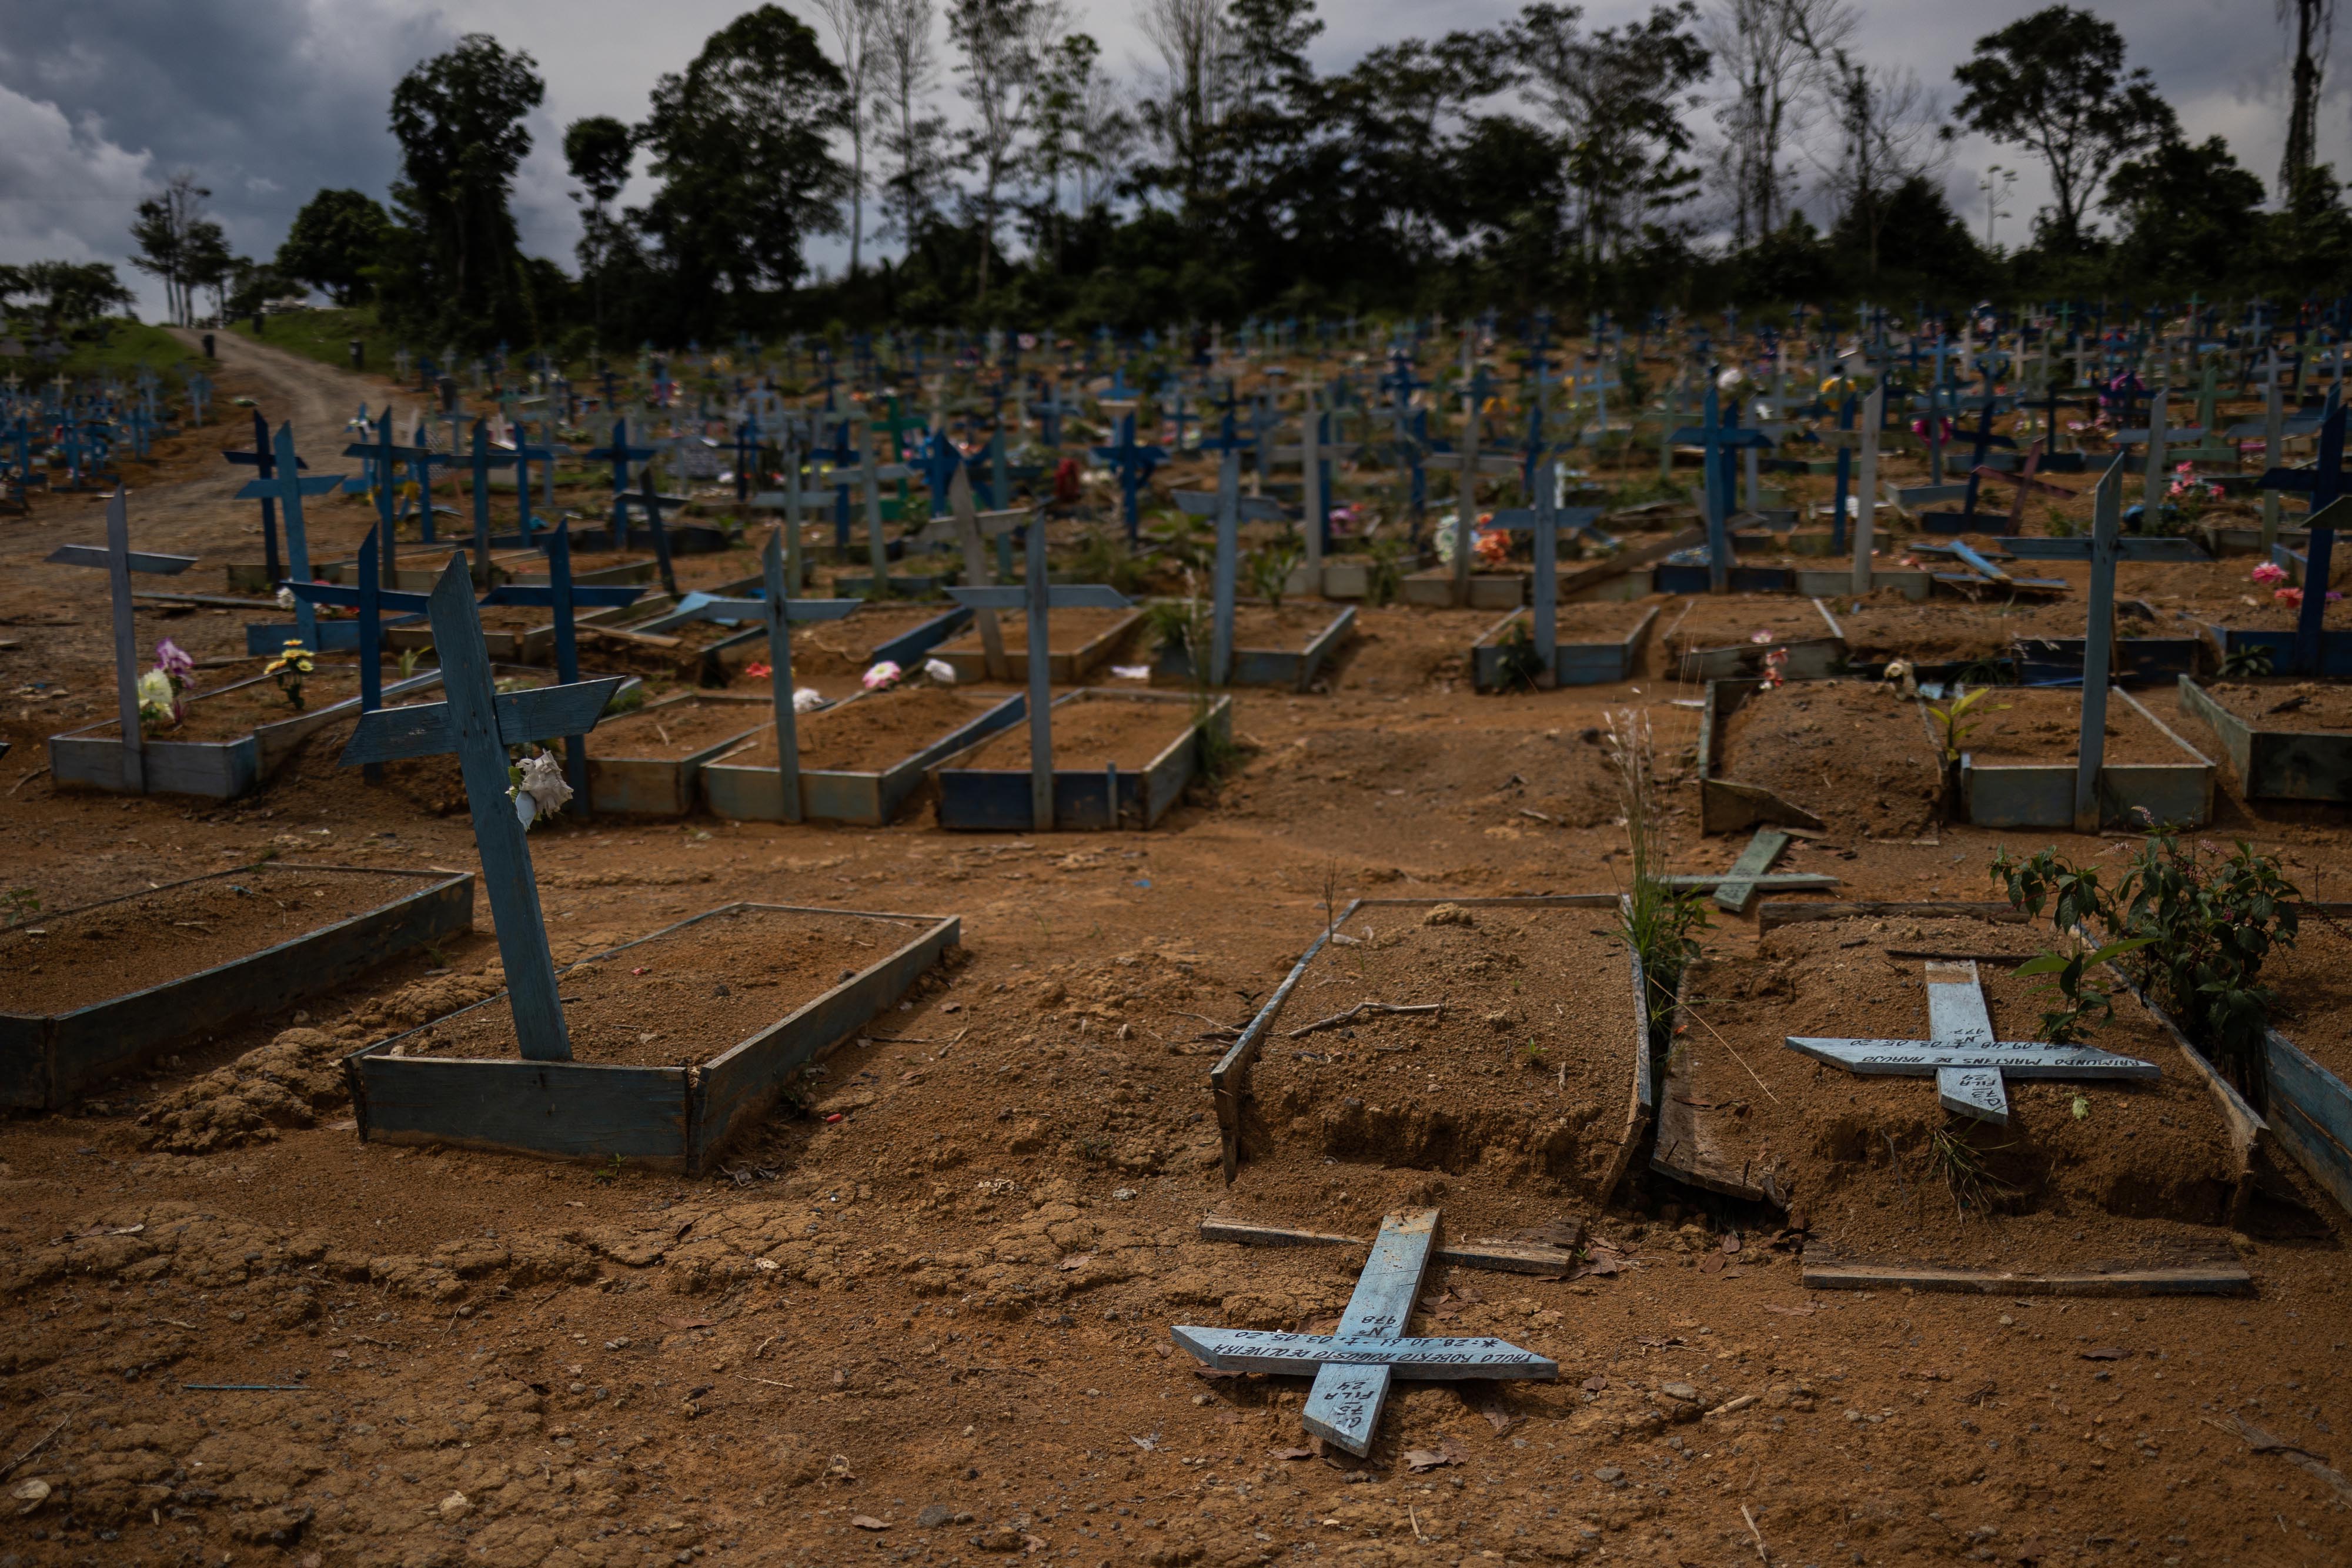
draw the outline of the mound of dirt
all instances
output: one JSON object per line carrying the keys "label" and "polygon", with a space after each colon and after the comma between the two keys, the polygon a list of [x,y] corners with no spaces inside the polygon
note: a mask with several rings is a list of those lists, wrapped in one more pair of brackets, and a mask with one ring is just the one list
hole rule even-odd
{"label": "mound of dirt", "polygon": [[1802,682],[1754,694],[1734,713],[1727,727],[1717,777],[1764,788],[1822,816],[1837,832],[1906,841],[1918,836],[1937,821],[1941,792],[1941,771],[1917,703],[1882,683]]}
{"label": "mound of dirt", "polygon": [[282,1032],[267,1044],[164,1096],[139,1124],[144,1146],[160,1153],[201,1155],[276,1138],[280,1129],[313,1126],[320,1116],[348,1103],[348,1092],[339,1059],[345,1048],[337,1039],[315,1028],[297,1028]]}

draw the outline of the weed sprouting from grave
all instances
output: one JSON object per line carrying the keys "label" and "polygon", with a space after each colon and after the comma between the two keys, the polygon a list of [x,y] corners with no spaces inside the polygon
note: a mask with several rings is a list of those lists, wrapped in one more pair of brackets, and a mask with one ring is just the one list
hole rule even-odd
{"label": "weed sprouting from grave", "polygon": [[28,886],[11,889],[0,894],[0,912],[5,912],[5,924],[13,925],[37,916],[42,907],[42,902],[36,889]]}
{"label": "weed sprouting from grave", "polygon": [[1980,1216],[1990,1211],[1996,1197],[2015,1197],[2019,1189],[1991,1176],[1983,1155],[1993,1151],[1979,1151],[1970,1140],[1971,1127],[1957,1120],[1929,1131],[1926,1156],[1929,1168],[1943,1178],[1963,1222],[1972,1209]]}
{"label": "weed sprouting from grave", "polygon": [[1247,574],[1253,592],[1278,611],[1291,578],[1305,559],[1303,547],[1295,536],[1287,536],[1251,554],[1247,561]]}
{"label": "weed sprouting from grave", "polygon": [[2266,646],[2252,645],[2234,648],[2223,654],[2219,671],[2224,678],[2242,678],[2271,675],[2275,668],[2273,651]]}
{"label": "weed sprouting from grave", "polygon": [[2104,1007],[2104,997],[2090,998],[2084,977],[2092,967],[2116,962],[2259,1108],[2266,1100],[2264,1037],[2276,994],[2259,980],[2263,966],[2275,947],[2294,946],[2298,933],[2297,889],[2285,879],[2279,862],[2239,841],[2230,853],[2162,828],[2153,831],[2112,891],[2101,885],[2095,870],[2074,868],[2051,847],[2015,862],[2000,850],[1989,870],[2012,905],[2037,918],[2047,909],[2057,932],[2105,944],[2087,953],[2046,955],[2021,967],[2021,973],[2050,974],[2067,1006],[2044,1018],[2064,1027]]}
{"label": "weed sprouting from grave", "polygon": [[1622,930],[1640,959],[1647,989],[1647,1019],[1654,1050],[1664,1045],[1677,991],[1684,970],[1702,951],[1697,934],[1707,928],[1708,917],[1699,893],[1679,894],[1664,883],[1669,859],[1653,735],[1645,714],[1629,709],[1612,714],[1604,757],[1616,774],[1632,863],[1632,884],[1622,905]]}
{"label": "weed sprouting from grave", "polygon": [[1130,597],[1143,591],[1149,575],[1148,562],[1129,550],[1124,539],[1109,529],[1091,528],[1082,538],[1071,561],[1071,571],[1078,581],[1105,584]]}
{"label": "weed sprouting from grave", "polygon": [[422,648],[412,646],[400,651],[398,665],[402,680],[412,677],[424,653],[431,652],[430,648]]}
{"label": "weed sprouting from grave", "polygon": [[1535,691],[1543,664],[1529,627],[1525,621],[1515,621],[1497,643],[1498,685],[1502,691]]}
{"label": "weed sprouting from grave", "polygon": [[[1967,742],[1986,715],[1974,710],[1989,695],[1990,687],[1979,687],[1948,700],[1942,708],[1930,705],[1928,712],[1940,727],[1942,758],[1948,769],[1958,763]],[[1985,712],[2004,711],[2008,705],[1997,705]]]}
{"label": "weed sprouting from grave", "polygon": [[1370,563],[1367,579],[1367,602],[1374,607],[1381,607],[1395,601],[1401,596],[1404,563],[1409,549],[1408,542],[1399,535],[1372,538],[1368,542]]}

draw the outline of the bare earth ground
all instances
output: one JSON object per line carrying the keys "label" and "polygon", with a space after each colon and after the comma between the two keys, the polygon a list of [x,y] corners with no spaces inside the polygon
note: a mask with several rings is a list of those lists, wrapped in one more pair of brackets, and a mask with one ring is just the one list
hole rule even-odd
{"label": "bare earth ground", "polygon": [[[886,830],[561,819],[532,843],[558,958],[583,956],[733,899],[961,915],[960,957],[814,1082],[808,1113],[781,1112],[709,1179],[358,1142],[335,1057],[490,994],[499,981],[486,909],[475,936],[195,1047],[157,1071],[0,1129],[1,1559],[29,1564],[591,1565],[1043,1561],[1113,1564],[1864,1562],[2327,1563],[2352,1553],[2352,1519],[2299,1453],[2347,1469],[2344,1219],[2289,1174],[2269,1171],[2252,1233],[2207,1232],[2254,1272],[2251,1299],[2090,1301],[1804,1291],[1779,1219],[1636,1175],[1606,1209],[1511,1152],[1423,1169],[1292,1147],[1223,1186],[1206,1078],[1220,1026],[1249,1018],[1322,925],[1324,899],[1612,891],[1624,874],[1600,736],[1612,708],[1648,704],[1669,763],[1687,778],[1696,715],[1643,685],[1474,697],[1463,656],[1494,616],[1384,611],[1318,696],[1236,694],[1242,771],[1145,834],[943,836],[920,810]],[[58,542],[100,538],[95,501],[59,497],[0,527],[0,882],[59,908],[268,855],[359,865],[474,865],[446,763],[402,764],[373,791],[316,743],[268,789],[230,806],[58,794],[41,772],[43,737],[109,711],[103,578],[36,564]],[[1388,1207],[1433,1201],[1467,1235],[1580,1220],[1622,1261],[1571,1282],[1435,1269],[1416,1333],[1503,1334],[1560,1360],[1558,1384],[1402,1387],[1367,1465],[1302,1453],[1299,1379],[1199,1377],[1168,1325],[1327,1323],[1347,1299],[1354,1254],[1242,1251],[1197,1239],[1212,1210],[1369,1237]],[[214,431],[184,436],[131,503],[141,546],[247,559],[257,545]],[[1794,850],[1784,866],[1837,871],[1853,898],[1984,897],[1994,834],[1946,825],[1937,834]],[[317,450],[378,385],[226,337],[220,395],[253,394]],[[2231,797],[2213,831],[2279,852],[2307,893],[2342,897],[2345,837],[2334,814],[2252,809]],[[241,653],[241,614],[140,611],[142,653],[168,632],[203,659]],[[1762,966],[1739,1015],[1771,1051],[1770,958],[1741,921],[1709,936],[1726,963]],[[355,499],[318,508],[321,541],[354,545],[368,519]],[[1737,846],[1693,843],[1688,789],[1675,796],[1685,864],[1721,864]],[[2293,1448],[2250,1449],[2239,1416]],[[2085,860],[2120,841],[2061,840]]]}

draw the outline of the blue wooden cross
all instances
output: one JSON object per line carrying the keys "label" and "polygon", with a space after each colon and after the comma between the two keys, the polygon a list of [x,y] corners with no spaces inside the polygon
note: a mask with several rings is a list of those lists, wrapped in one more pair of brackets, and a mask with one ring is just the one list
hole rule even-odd
{"label": "blue wooden cross", "polygon": [[378,513],[378,528],[370,538],[379,541],[383,573],[389,579],[395,570],[396,498],[393,478],[397,463],[429,464],[435,457],[428,448],[396,445],[393,439],[392,410],[388,404],[382,417],[376,423],[377,439],[373,442],[356,442],[347,445],[341,454],[374,463],[378,482],[375,493]]}
{"label": "blue wooden cross", "polygon": [[1729,520],[1736,485],[1735,455],[1742,449],[1770,447],[1773,440],[1761,430],[1739,427],[1736,402],[1727,414],[1721,408],[1717,387],[1710,381],[1705,392],[1702,425],[1676,430],[1666,438],[1670,444],[1696,444],[1702,446],[1711,592],[1727,592],[1732,553],[1729,534]]}
{"label": "blue wooden cross", "polygon": [[1977,505],[1981,485],[1981,473],[1989,449],[1997,445],[2014,449],[2017,444],[2011,436],[1994,434],[1991,428],[1996,400],[1989,394],[1979,400],[1979,425],[1969,436],[1972,449],[1963,507],[1959,514],[1925,513],[1920,520],[1931,531],[1941,533],[1962,533],[1975,531]]}
{"label": "blue wooden cross", "polygon": [[[1833,505],[1832,553],[1835,555],[1844,555],[1846,546],[1848,507],[1853,470],[1853,448],[1842,441],[1838,444]],[[1853,433],[1860,404],[1854,394],[1848,392],[1839,403],[1837,429],[1843,433]]]}
{"label": "blue wooden cross", "polygon": [[1094,457],[1113,466],[1121,488],[1123,516],[1131,549],[1137,544],[1139,535],[1139,497],[1151,474],[1168,457],[1164,450],[1156,445],[1139,444],[1136,438],[1136,415],[1132,412],[1120,416],[1114,443],[1092,448]]}
{"label": "blue wooden cross", "polygon": [[122,747],[121,777],[124,787],[132,792],[145,793],[143,737],[140,724],[139,679],[131,573],[178,575],[198,558],[131,551],[129,547],[126,491],[118,484],[109,499],[107,512],[107,543],[102,547],[69,544],[58,547],[45,559],[51,563],[105,568],[110,577],[119,720]]}
{"label": "blue wooden cross", "polygon": [[[1052,607],[1126,609],[1129,600],[1108,584],[1049,584],[1045,529],[1041,519],[1034,519],[1026,530],[1027,576],[1022,584],[952,586],[945,591],[959,603],[978,612],[1003,610],[1025,611],[1027,622],[1028,710],[1031,747],[1033,831],[1053,831],[1055,825],[1051,717],[1051,659],[1049,612]],[[1108,803],[1114,823],[1118,819],[1118,804],[1115,792]]]}
{"label": "blue wooden cross", "polygon": [[[1534,507],[1499,509],[1492,517],[1493,527],[1533,534],[1534,573],[1533,592],[1533,641],[1538,662],[1538,684],[1547,688],[1558,684],[1557,607],[1558,592],[1557,538],[1561,530],[1596,533],[1601,507],[1558,508],[1556,486],[1547,473],[1532,486]],[[1539,462],[1545,449],[1532,443],[1531,448]]]}
{"label": "blue wooden cross", "polygon": [[1051,452],[1057,451],[1062,443],[1061,420],[1066,414],[1077,412],[1076,406],[1065,401],[1060,394],[1058,382],[1048,381],[1046,396],[1029,404],[1029,412],[1040,419],[1040,435],[1042,444]]}
{"label": "blue wooden cross", "polygon": [[1177,491],[1173,497],[1187,515],[1214,516],[1216,531],[1213,574],[1213,637],[1207,685],[1223,687],[1229,679],[1234,645],[1239,549],[1238,529],[1244,520],[1284,520],[1287,515],[1272,497],[1241,496],[1239,485],[1240,455],[1249,443],[1230,433],[1201,444],[1202,449],[1220,453],[1219,484],[1215,493]]}
{"label": "blue wooden cross", "polygon": [[941,431],[933,431],[923,448],[921,461],[915,466],[929,493],[931,517],[946,516],[950,507],[950,492],[954,477],[963,469],[966,460],[962,451]]}
{"label": "blue wooden cross", "polygon": [[[249,482],[236,493],[236,498],[273,498],[282,512],[288,549],[288,569],[292,581],[308,582],[312,576],[302,510],[302,497],[337,491],[344,481],[341,475],[302,476],[289,422],[280,424],[274,440],[274,465],[265,476]],[[297,633],[305,647],[319,648],[315,612],[310,602],[297,599]]]}
{"label": "blue wooden cross", "polygon": [[508,694],[497,692],[462,550],[452,557],[429,597],[428,607],[446,701],[378,710],[362,715],[341,759],[343,766],[457,753],[464,779],[509,998],[519,1054],[530,1061],[563,1061],[572,1058],[521,817],[510,794],[509,748],[554,736],[583,735],[593,728],[625,677],[617,676]]}
{"label": "blue wooden cross", "polygon": [[2258,482],[2263,488],[2307,494],[2311,519],[2304,575],[2304,595],[2295,632],[2295,673],[2309,676],[2321,673],[2322,628],[2329,581],[2335,529],[2315,521],[2332,503],[2352,487],[2352,476],[2343,469],[2347,412],[2340,386],[2330,385],[2319,426],[2316,462],[2309,468],[2271,466]]}
{"label": "blue wooden cross", "polygon": [[626,419],[614,419],[609,444],[583,454],[591,461],[609,461],[611,467],[612,514],[611,528],[616,547],[625,548],[628,528],[626,511],[630,464],[647,462],[656,455],[654,447],[631,445],[628,442]]}
{"label": "blue wooden cross", "polygon": [[[253,411],[254,447],[250,452],[225,449],[221,455],[232,465],[255,466],[263,480],[274,476],[275,455],[267,422],[258,408]],[[281,574],[274,491],[262,495],[260,510],[264,537],[265,577],[275,583]]]}

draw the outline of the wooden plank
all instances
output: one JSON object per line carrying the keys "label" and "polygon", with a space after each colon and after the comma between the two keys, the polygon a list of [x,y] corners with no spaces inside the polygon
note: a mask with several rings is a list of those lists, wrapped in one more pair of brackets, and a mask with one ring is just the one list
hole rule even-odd
{"label": "wooden plank", "polygon": [[2002,902],[1935,901],[1855,901],[1833,903],[1765,903],[1758,908],[1759,936],[1778,926],[1822,921],[1863,918],[1974,918],[2004,924],[2027,924],[2027,914]]}
{"label": "wooden plank", "polygon": [[1701,824],[1703,832],[1736,831],[1764,823],[1823,831],[1827,827],[1822,819],[1763,788],[1718,778],[1701,779]]}
{"label": "wooden plank", "polygon": [[2068,1271],[2037,1274],[1904,1264],[1853,1263],[1826,1255],[1817,1245],[1807,1249],[1801,1275],[1802,1287],[1813,1290],[1890,1290],[1907,1288],[1916,1291],[1979,1294],[2106,1297],[2203,1295],[2243,1295],[2252,1293],[2252,1277],[2244,1268],[2232,1262],[2108,1271]]}
{"label": "wooden plank", "polygon": [[2352,1090],[2285,1037],[2269,1030],[2265,1042],[2272,1130],[2289,1152],[2340,1207],[2352,1213]]}
{"label": "wooden plank", "polygon": [[[2099,825],[2098,789],[2105,753],[2105,724],[2111,673],[2115,591],[2120,518],[2121,457],[2117,458],[2096,484],[2078,747],[2073,798],[2072,825],[2077,832],[2095,832]],[[2152,450],[2151,465],[2160,460]]]}
{"label": "wooden plank", "polygon": [[1790,835],[1767,828],[1759,828],[1740,856],[1713,891],[1713,901],[1720,907],[1736,914],[1743,913],[1755,895],[1759,876],[1766,873],[1792,841]]}
{"label": "wooden plank", "polygon": [[1704,526],[1680,530],[1669,538],[1629,549],[1620,550],[1607,559],[1575,572],[1559,576],[1557,592],[1564,600],[1607,580],[1643,567],[1650,566],[1676,552],[1705,543],[1707,536]]}
{"label": "wooden plank", "polygon": [[[1572,1252],[1552,1248],[1528,1247],[1503,1241],[1470,1241],[1449,1243],[1441,1241],[1434,1254],[1436,1261],[1448,1265],[1556,1278],[1567,1275],[1575,1261]],[[1362,1238],[1307,1230],[1213,1216],[1202,1219],[1200,1229],[1202,1240],[1249,1246],[1360,1248],[1368,1245]]]}
{"label": "wooden plank", "polygon": [[[1416,1305],[1436,1239],[1439,1214],[1436,1209],[1407,1209],[1387,1216],[1335,1333],[1338,1338],[1401,1339]],[[1361,1458],[1368,1453],[1393,1378],[1386,1365],[1319,1366],[1303,1414],[1307,1431]]]}
{"label": "wooden plank", "polygon": [[[590,731],[626,676],[594,677],[575,684],[492,695],[491,707],[496,722],[496,746],[516,745]],[[341,765],[407,759],[449,753],[457,746],[449,701],[381,710],[366,716],[341,758]],[[478,629],[468,651],[488,681],[488,664]],[[446,667],[457,664],[449,652],[449,639],[436,626],[435,636]]]}
{"label": "wooden plank", "polygon": [[373,1047],[345,1061],[363,1138],[378,1143],[434,1144],[600,1161],[616,1156],[674,1169],[685,1167],[689,1098],[685,1070],[557,1061],[477,1061],[390,1056]]}

